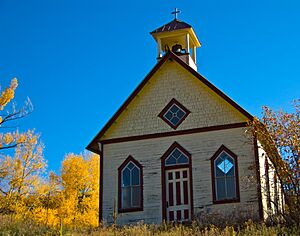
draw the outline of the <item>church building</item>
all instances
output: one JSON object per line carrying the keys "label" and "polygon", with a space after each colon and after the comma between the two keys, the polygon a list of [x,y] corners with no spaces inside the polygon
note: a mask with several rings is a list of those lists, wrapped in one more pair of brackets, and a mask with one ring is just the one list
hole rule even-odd
{"label": "church building", "polygon": [[273,181],[275,175],[270,162],[256,138],[245,134],[247,122],[252,120],[253,116],[217,88],[197,71],[197,62],[196,51],[201,45],[191,25],[177,19],[175,10],[175,19],[151,32],[152,36],[157,44],[157,63],[87,147],[91,151],[100,155],[100,221],[111,223],[115,221],[120,225],[142,221],[146,223],[177,222],[189,221],[211,214],[242,216],[246,219],[261,220],[266,219],[270,212],[275,212],[275,207],[271,205],[276,201],[282,207],[283,201],[278,183]]}

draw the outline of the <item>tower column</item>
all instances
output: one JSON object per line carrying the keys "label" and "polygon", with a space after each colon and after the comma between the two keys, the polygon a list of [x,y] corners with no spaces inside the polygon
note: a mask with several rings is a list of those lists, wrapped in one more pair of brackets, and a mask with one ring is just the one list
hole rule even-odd
{"label": "tower column", "polygon": [[185,38],[186,48],[186,53],[190,53],[189,48],[190,47],[189,42],[189,34],[187,33]]}
{"label": "tower column", "polygon": [[193,53],[192,57],[196,65],[196,48],[194,45],[193,50],[192,55]]}
{"label": "tower column", "polygon": [[161,41],[160,37],[157,41],[158,51],[158,58],[161,58],[162,56],[162,48]]}

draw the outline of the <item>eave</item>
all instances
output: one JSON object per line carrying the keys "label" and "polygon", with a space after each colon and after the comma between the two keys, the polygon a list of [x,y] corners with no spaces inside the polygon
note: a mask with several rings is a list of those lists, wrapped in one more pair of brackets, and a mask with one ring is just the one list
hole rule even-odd
{"label": "eave", "polygon": [[103,136],[106,132],[113,124],[130,103],[135,97],[143,88],[151,78],[154,74],[168,59],[176,61],[180,65],[193,75],[208,87],[221,97],[228,103],[250,120],[252,120],[253,116],[235,102],[201,75],[178,57],[173,53],[169,50],[162,58],[154,67],[142,81],[138,86],[127,99],[117,111],[100,131],[93,139],[86,148],[88,150],[99,154],[100,152],[98,148],[98,144]]}

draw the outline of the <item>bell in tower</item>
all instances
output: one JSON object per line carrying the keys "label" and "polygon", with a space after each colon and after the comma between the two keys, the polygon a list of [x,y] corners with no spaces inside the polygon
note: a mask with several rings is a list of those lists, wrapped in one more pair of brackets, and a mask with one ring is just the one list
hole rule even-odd
{"label": "bell in tower", "polygon": [[180,11],[176,7],[174,12],[171,13],[175,15],[174,20],[162,26],[151,32],[151,34],[157,43],[158,50],[158,54],[157,58],[159,61],[166,52],[171,51],[175,54],[190,66],[197,71],[196,56],[196,48],[200,47],[201,45],[191,25],[177,19],[177,15]]}
{"label": "bell in tower", "polygon": [[182,45],[178,44],[176,44],[172,46],[172,52],[180,56],[181,54],[182,56],[185,52],[186,51],[182,49]]}

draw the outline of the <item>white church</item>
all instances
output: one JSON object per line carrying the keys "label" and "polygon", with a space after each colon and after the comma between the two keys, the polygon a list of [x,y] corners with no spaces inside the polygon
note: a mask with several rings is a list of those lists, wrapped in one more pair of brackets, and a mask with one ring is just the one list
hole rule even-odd
{"label": "white church", "polygon": [[274,204],[283,205],[281,189],[275,177],[271,162],[260,147],[255,137],[245,136],[247,122],[252,120],[253,116],[222,92],[198,72],[196,52],[201,45],[191,25],[177,19],[176,10],[175,19],[151,32],[157,46],[157,63],[108,122],[88,145],[87,149],[100,155],[100,221],[111,223],[115,220],[120,225],[142,221],[146,223],[177,222],[190,221],[206,214],[212,214],[216,212],[225,216],[229,214],[241,215],[254,220],[265,220],[270,213],[275,213]]}

